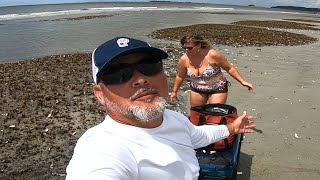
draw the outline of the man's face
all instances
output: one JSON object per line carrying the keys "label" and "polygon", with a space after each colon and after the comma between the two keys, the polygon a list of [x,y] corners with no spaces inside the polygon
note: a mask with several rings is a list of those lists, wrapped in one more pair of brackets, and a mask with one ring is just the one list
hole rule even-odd
{"label": "man's face", "polygon": [[[167,80],[163,70],[151,75],[143,75],[144,71],[140,72],[135,69],[132,74],[131,78],[124,82],[118,83],[107,83],[108,80],[99,83],[100,90],[103,97],[101,101],[98,97],[101,104],[105,106],[109,115],[114,118],[122,118],[124,117],[142,122],[148,122],[157,119],[162,118],[163,112],[165,108],[165,99],[168,94],[168,89]],[[115,68],[112,71],[119,73],[123,67],[131,68],[132,64],[139,69],[139,62],[144,59],[148,59],[152,60],[152,57],[142,53],[136,53],[120,57],[113,63],[108,66]],[[155,69],[156,64],[148,64],[149,69]],[[125,72],[124,76],[127,76]]]}

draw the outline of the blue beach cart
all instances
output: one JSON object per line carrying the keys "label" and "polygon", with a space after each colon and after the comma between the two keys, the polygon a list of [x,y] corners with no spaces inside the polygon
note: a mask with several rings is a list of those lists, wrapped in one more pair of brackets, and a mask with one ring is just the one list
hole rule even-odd
{"label": "blue beach cart", "polygon": [[196,155],[198,159],[200,167],[200,173],[199,180],[236,180],[239,159],[242,140],[243,138],[243,134],[238,134],[236,140],[236,141],[232,149],[224,151],[214,152],[210,152],[199,149],[196,151]]}
{"label": "blue beach cart", "polygon": [[[212,179],[234,180],[236,179],[238,164],[240,153],[241,145],[243,138],[243,134],[239,134],[237,135],[232,135],[225,139],[221,141],[200,149],[196,149],[196,154],[200,167],[200,171],[199,180],[214,180]],[[207,105],[192,107],[189,118],[192,123],[196,125],[213,124],[227,124],[229,120],[231,123],[237,116],[237,111],[235,107],[229,105],[223,104],[205,104]],[[226,148],[218,148],[219,144]],[[230,142],[233,146],[228,146]]]}

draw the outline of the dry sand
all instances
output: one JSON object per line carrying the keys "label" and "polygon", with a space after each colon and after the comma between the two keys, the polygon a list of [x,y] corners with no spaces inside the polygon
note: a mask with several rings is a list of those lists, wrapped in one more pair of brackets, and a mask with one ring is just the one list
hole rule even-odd
{"label": "dry sand", "polygon": [[[228,57],[238,59],[233,62],[246,78],[254,84],[254,93],[249,93],[235,82],[231,89],[228,103],[233,104],[241,111],[246,110],[256,117],[257,128],[263,132],[250,135],[247,135],[242,147],[242,157],[240,160],[240,169],[243,173],[240,179],[275,179],[304,179],[313,180],[320,179],[320,157],[318,154],[320,147],[319,119],[320,113],[320,98],[318,94],[320,87],[320,63],[319,59],[320,51],[320,42],[303,46],[283,47],[264,47],[259,50],[255,48],[239,48],[232,50],[236,55],[231,55]],[[320,32],[298,31],[303,33],[320,39]],[[242,54],[238,55],[241,50]]]}
{"label": "dry sand", "polygon": [[[249,92],[232,78],[226,75],[232,84],[229,93],[228,104],[235,106],[239,112],[246,110],[250,114],[255,116],[257,127],[257,133],[245,136],[241,150],[238,180],[275,179],[305,179],[316,180],[320,179],[319,132],[320,98],[317,94],[320,88],[320,64],[319,57],[320,41],[296,46],[240,46],[215,45],[215,48],[223,53],[233,65],[237,67],[245,79],[254,84],[254,92]],[[1,100],[0,107],[0,163],[0,179],[64,179],[66,166],[71,157],[75,143],[85,130],[101,121],[104,113],[92,94],[92,83],[90,69],[90,54],[78,54],[74,55],[63,55],[46,57],[12,64],[0,64]],[[176,62],[182,52],[178,43],[167,43],[162,46],[170,55],[165,67],[171,87],[174,79]],[[169,108],[188,114],[188,94],[184,91],[188,88],[184,85],[179,93],[179,103]],[[320,31],[281,29],[281,31],[302,34],[320,39]],[[312,22],[319,28],[319,22]],[[276,35],[273,40],[277,39]]]}

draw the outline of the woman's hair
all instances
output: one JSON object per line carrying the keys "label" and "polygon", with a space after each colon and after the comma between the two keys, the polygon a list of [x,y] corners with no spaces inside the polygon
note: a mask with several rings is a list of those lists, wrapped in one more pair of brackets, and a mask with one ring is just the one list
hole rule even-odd
{"label": "woman's hair", "polygon": [[206,39],[202,36],[198,34],[188,34],[190,35],[186,35],[181,38],[180,42],[182,46],[186,43],[191,42],[195,44],[196,45],[201,44],[201,48],[208,48],[208,47],[212,48],[212,46],[207,39]]}

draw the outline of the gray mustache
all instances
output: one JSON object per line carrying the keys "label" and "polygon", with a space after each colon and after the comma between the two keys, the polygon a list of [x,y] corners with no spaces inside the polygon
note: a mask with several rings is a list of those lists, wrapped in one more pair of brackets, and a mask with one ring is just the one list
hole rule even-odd
{"label": "gray mustache", "polygon": [[131,100],[136,98],[137,97],[142,93],[153,92],[158,92],[158,90],[151,88],[141,88],[135,92],[129,99]]}

